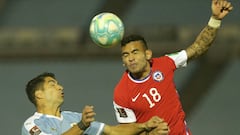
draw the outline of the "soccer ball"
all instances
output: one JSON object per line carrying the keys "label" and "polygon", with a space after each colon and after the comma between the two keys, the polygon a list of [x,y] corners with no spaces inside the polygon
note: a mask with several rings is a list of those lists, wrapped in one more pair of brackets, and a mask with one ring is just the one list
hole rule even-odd
{"label": "soccer ball", "polygon": [[98,46],[105,48],[109,48],[119,44],[123,37],[124,33],[124,26],[122,22],[118,16],[112,13],[106,12],[98,14],[96,16],[95,15],[91,21],[89,30],[91,38]]}

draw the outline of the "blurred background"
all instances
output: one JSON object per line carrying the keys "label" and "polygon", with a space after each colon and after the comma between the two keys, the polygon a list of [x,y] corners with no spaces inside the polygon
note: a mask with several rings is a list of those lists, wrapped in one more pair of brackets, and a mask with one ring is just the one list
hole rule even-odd
{"label": "blurred background", "polygon": [[[200,31],[207,23],[211,15],[211,0],[186,0],[182,1],[174,0],[163,1],[157,0],[124,0],[118,1],[102,0],[0,0],[0,74],[1,90],[0,98],[1,134],[6,135],[16,135],[21,133],[21,127],[24,121],[35,112],[34,106],[29,102],[25,93],[25,86],[28,81],[37,75],[43,72],[54,72],[60,84],[64,86],[65,92],[65,102],[63,106],[63,110],[69,110],[81,112],[84,105],[94,105],[97,114],[96,119],[109,124],[116,124],[112,102],[112,96],[114,87],[119,80],[124,69],[122,66],[120,55],[120,47],[116,46],[108,49],[104,49],[97,46],[90,40],[88,29],[92,17],[101,12],[113,12],[121,18],[125,26],[125,34],[136,33],[143,35],[146,39],[155,56],[159,56],[186,48],[193,42]],[[240,63],[239,59],[240,55],[240,0],[230,0],[235,8],[223,21],[216,40],[208,52],[200,58],[189,63],[187,68],[180,69],[176,71],[175,82],[181,96],[181,100],[187,117],[187,122],[194,135],[240,135],[240,130],[239,126],[240,115],[240,92],[239,75]]]}

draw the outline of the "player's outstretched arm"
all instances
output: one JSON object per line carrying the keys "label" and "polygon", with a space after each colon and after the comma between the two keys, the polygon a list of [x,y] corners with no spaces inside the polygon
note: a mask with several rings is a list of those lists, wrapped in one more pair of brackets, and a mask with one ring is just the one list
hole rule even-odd
{"label": "player's outstretched arm", "polygon": [[[158,127],[154,128],[154,129],[147,133],[147,135],[168,135],[170,132],[170,128],[169,128],[167,123],[165,122],[163,122],[159,124]],[[146,135],[146,133],[144,134],[140,134],[142,135]]]}
{"label": "player's outstretched arm", "polygon": [[212,5],[211,7],[212,11],[212,15],[209,21],[207,26],[203,29],[196,39],[193,44],[186,49],[187,55],[189,60],[190,59],[195,58],[206,52],[211,45],[215,38],[216,38],[217,30],[220,27],[221,21],[233,8],[230,2],[229,2],[225,0],[212,0]]}
{"label": "player's outstretched arm", "polygon": [[[145,131],[147,131],[148,132],[161,125],[162,127],[161,123],[165,123],[164,128],[165,126],[168,130],[168,126],[167,125],[163,120],[156,116],[153,116],[150,120],[144,123],[133,123],[125,124],[121,124],[114,126],[105,125],[104,130],[104,135],[133,135],[140,134]],[[158,134],[161,135],[168,135],[166,134]]]}

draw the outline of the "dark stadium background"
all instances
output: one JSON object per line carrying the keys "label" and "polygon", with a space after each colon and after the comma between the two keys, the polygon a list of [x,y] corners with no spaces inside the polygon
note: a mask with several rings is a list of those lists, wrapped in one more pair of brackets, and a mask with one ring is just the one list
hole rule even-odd
{"label": "dark stadium background", "polygon": [[[6,0],[0,0],[0,85],[1,90],[0,98],[1,116],[0,127],[2,135],[16,135],[21,133],[21,128],[23,121],[35,112],[34,106],[28,100],[25,93],[25,85],[28,80],[37,75],[43,72],[51,72],[55,73],[58,80],[65,87],[65,102],[63,106],[63,110],[71,110],[81,112],[84,105],[94,105],[97,114],[96,119],[109,124],[116,124],[112,103],[113,88],[118,81],[124,69],[122,65],[119,53],[119,46],[109,49],[100,48],[92,43],[89,37],[88,30],[89,23],[92,17],[98,13],[103,12],[112,12],[118,15],[123,21],[125,26],[126,34],[133,33],[139,33],[146,37],[150,47],[153,51],[155,56],[159,56],[168,53],[183,49],[192,43],[196,36],[207,23],[211,14],[210,6],[211,0],[186,0],[182,1],[174,0],[163,1],[157,0],[123,0],[119,1],[103,0]],[[237,0],[232,0],[234,10],[224,20],[216,40],[206,55],[190,63],[186,69],[181,69],[176,72],[176,82],[187,117],[187,121],[194,135],[224,135],[229,134],[236,135],[240,134],[239,122],[240,106],[239,108],[240,97],[239,73],[240,65],[239,59],[240,53],[240,7],[240,2]]]}

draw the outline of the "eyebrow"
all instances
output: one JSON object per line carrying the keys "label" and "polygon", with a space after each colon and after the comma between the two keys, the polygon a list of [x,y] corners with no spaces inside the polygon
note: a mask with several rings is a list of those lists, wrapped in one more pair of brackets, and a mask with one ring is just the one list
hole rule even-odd
{"label": "eyebrow", "polygon": [[130,52],[132,53],[136,51],[140,51],[139,50],[138,48],[134,49]]}
{"label": "eyebrow", "polygon": [[[132,53],[136,51],[140,51],[139,50],[138,48],[134,49],[129,53]],[[123,52],[122,55],[125,54],[130,54],[127,52]]]}

